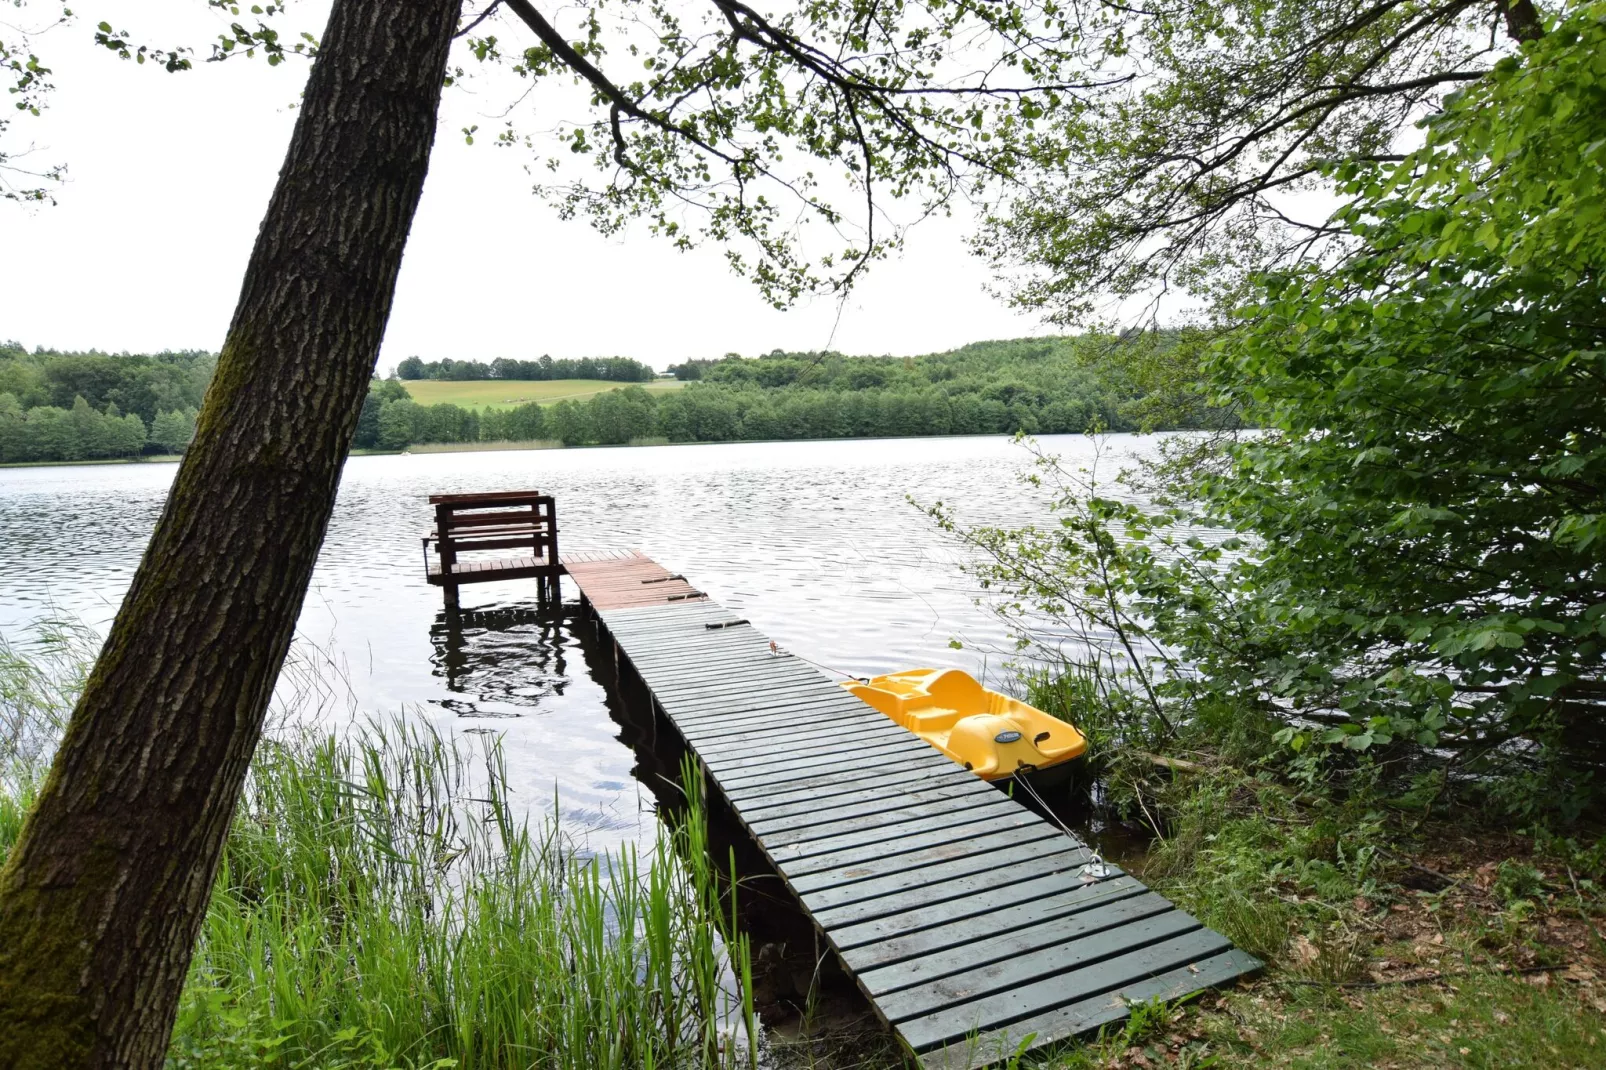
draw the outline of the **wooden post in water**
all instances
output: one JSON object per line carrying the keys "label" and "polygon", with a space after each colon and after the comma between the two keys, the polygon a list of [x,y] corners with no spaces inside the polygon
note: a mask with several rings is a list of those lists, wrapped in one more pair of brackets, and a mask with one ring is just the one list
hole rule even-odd
{"label": "wooden post in water", "polygon": [[445,607],[449,613],[456,613],[459,609],[459,584],[455,581],[454,569],[457,559],[456,543],[449,536],[452,508],[450,504],[443,502],[436,505],[436,531],[438,538],[437,546],[439,551],[441,578],[444,594]]}
{"label": "wooden post in water", "polygon": [[555,497],[547,497],[545,501],[548,560],[553,567],[549,573],[542,577],[542,589],[543,601],[549,606],[555,609],[561,607],[561,568],[558,543],[558,525],[556,514]]}

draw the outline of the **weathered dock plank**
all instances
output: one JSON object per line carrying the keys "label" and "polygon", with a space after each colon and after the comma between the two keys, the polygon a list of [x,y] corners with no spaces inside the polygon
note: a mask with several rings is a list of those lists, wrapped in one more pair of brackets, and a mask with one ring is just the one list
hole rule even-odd
{"label": "weathered dock plank", "polygon": [[563,555],[566,570],[612,645],[619,668],[636,675],[688,746],[885,1022],[929,1070],[969,1070],[1078,1035],[1125,1016],[1131,1001],[1176,997],[1238,977],[1262,965],[1116,867],[1095,865],[1087,847],[865,705],[808,663],[777,651],[751,624],[647,557],[628,552]]}

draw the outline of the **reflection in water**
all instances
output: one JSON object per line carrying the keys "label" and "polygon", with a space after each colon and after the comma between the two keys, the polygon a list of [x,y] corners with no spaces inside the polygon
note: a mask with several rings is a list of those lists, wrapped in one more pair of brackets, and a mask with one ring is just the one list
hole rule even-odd
{"label": "reflection in water", "polygon": [[[572,549],[639,548],[696,584],[798,656],[857,674],[875,674],[918,665],[953,664],[998,683],[1011,645],[960,567],[962,554],[907,501],[947,503],[963,521],[1019,525],[1045,517],[1045,502],[1016,481],[1029,457],[1002,437],[495,452],[354,458],[345,467],[339,498],[299,623],[297,642],[340,675],[337,690],[365,714],[387,716],[403,710],[449,729],[500,733],[514,796],[539,816],[558,799],[565,831],[591,849],[652,840],[654,777],[675,770],[645,768],[632,730],[610,715],[600,669],[582,655],[584,627],[571,614],[537,614],[533,580],[466,587],[464,613],[456,629],[444,622],[440,593],[424,581],[417,536],[430,523],[426,495],[538,487],[559,497],[564,545]],[[0,635],[17,635],[43,616],[65,615],[103,629],[115,612],[160,511],[175,465],[140,464],[0,470],[0,540],[17,566],[0,573]],[[1086,439],[1044,438],[1043,446],[1072,460],[1090,456]],[[1114,437],[1114,453],[1152,450],[1154,440]]]}
{"label": "reflection in water", "polygon": [[429,632],[435,651],[430,660],[436,677],[443,679],[447,695],[438,700],[440,707],[463,716],[492,717],[515,717],[530,713],[546,701],[561,700],[569,681],[570,639],[565,635],[561,612],[539,609],[532,604],[438,614]]}

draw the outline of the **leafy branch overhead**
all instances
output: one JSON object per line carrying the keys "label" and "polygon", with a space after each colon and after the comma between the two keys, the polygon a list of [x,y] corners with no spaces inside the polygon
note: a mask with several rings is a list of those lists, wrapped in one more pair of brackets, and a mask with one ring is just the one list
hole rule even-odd
{"label": "leafy branch overhead", "polygon": [[[1039,125],[1073,115],[1088,94],[1108,87],[1109,77],[1085,78],[1079,31],[1056,0],[1008,6],[980,0],[810,2],[770,13],[736,0],[594,0],[543,10],[529,0],[492,0],[464,13],[449,84],[483,76],[494,89],[479,94],[503,124],[495,141],[537,150],[550,175],[536,191],[609,234],[637,218],[684,249],[709,240],[721,243],[732,266],[779,306],[809,291],[839,291],[898,243],[906,225],[998,184],[1018,184],[1026,139]],[[294,53],[315,54],[316,38],[291,29],[285,4],[243,8],[226,0],[205,0],[226,26],[214,41],[211,60],[260,55],[275,65]],[[139,44],[133,32],[102,22],[95,33],[98,44],[138,63],[154,58],[170,71],[189,69],[194,50]]]}
{"label": "leafy branch overhead", "polygon": [[[1095,84],[1083,80],[1056,4],[814,2],[773,17],[736,0],[688,4],[596,2],[563,8],[564,27],[526,0],[504,0],[471,20],[470,53],[481,63],[503,62],[520,79],[568,77],[586,93],[589,115],[557,124],[555,132],[572,157],[591,162],[592,176],[568,176],[561,156],[546,161],[556,178],[538,187],[568,215],[585,217],[607,234],[640,217],[683,249],[711,239],[725,244],[729,262],[779,306],[808,291],[846,288],[867,263],[895,247],[908,220],[895,218],[893,205],[908,202],[913,219],[945,210],[955,196],[979,194],[989,183],[1018,183],[1022,138],[1048,114],[1073,111]],[[534,145],[521,112],[510,114],[498,141]],[[517,42],[532,34],[537,42],[520,49],[483,30],[487,13]],[[809,252],[803,237],[812,224],[828,233],[823,251]]]}
{"label": "leafy branch overhead", "polygon": [[[67,167],[63,162],[35,165],[21,162],[36,152],[32,144],[17,149],[7,137],[14,111],[35,119],[40,117],[55,86],[51,78],[53,71],[38,55],[37,40],[54,31],[59,33],[77,25],[77,16],[71,7],[56,0],[33,5],[50,13],[41,23],[29,23],[26,18],[14,24],[0,22],[0,80],[5,81],[12,108],[0,110],[0,199],[33,202],[55,201],[51,190],[65,179]],[[220,60],[236,54],[254,55],[261,51],[274,66],[288,54],[314,55],[317,40],[305,32],[288,50],[265,20],[285,12],[284,3],[249,8],[259,20],[254,30],[232,21],[217,37],[211,59]],[[148,62],[170,74],[191,70],[194,48],[181,44],[170,47],[137,41],[134,33],[101,20],[92,27],[92,44],[143,67]],[[232,19],[240,16],[241,8],[231,0],[206,0],[206,6]],[[28,0],[9,0],[10,5],[23,13],[29,10]]]}
{"label": "leafy branch overhead", "polygon": [[19,115],[38,118],[53,87],[52,72],[34,51],[34,38],[66,22],[69,12],[50,24],[32,29],[0,23],[0,81],[4,82],[11,107],[0,108],[0,199],[18,201],[44,201],[50,199],[50,187],[61,180],[65,169],[61,164],[32,165],[27,159],[33,152],[32,145],[19,149],[12,147],[8,136],[13,118]]}
{"label": "leafy branch overhead", "polygon": [[1344,248],[1344,229],[1329,221],[1334,166],[1394,160],[1414,145],[1411,126],[1440,107],[1446,94],[1479,79],[1521,42],[1537,39],[1560,4],[1536,5],[1529,0],[1171,0],[1133,5],[1093,2],[1077,4],[1085,37],[1107,42],[1106,57],[1095,69],[1132,75],[1090,99],[1076,121],[1040,128],[1027,141],[1029,184],[988,219],[977,245],[1007,278],[1017,301],[1072,323],[1096,312],[1103,296],[1156,298],[1172,290],[1208,298],[1217,310],[1229,309],[1245,295],[1244,283],[1257,271]]}

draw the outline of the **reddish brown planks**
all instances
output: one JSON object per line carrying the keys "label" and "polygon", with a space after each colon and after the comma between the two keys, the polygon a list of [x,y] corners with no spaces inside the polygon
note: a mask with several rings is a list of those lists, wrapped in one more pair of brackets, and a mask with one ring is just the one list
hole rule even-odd
{"label": "reddish brown planks", "polygon": [[593,607],[601,611],[703,601],[708,597],[694,588],[685,579],[641,554],[634,552],[600,560],[586,561],[566,557],[564,562],[567,572]]}

